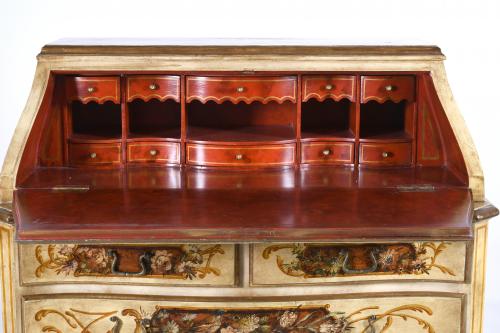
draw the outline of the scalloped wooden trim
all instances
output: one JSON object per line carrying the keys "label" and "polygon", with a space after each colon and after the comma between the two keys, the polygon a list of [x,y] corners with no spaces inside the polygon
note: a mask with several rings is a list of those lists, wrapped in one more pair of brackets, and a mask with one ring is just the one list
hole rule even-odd
{"label": "scalloped wooden trim", "polygon": [[264,97],[258,96],[247,97],[243,96],[238,97],[228,96],[216,97],[218,96],[208,96],[204,97],[200,96],[190,96],[187,100],[188,103],[196,100],[201,102],[204,104],[209,101],[213,101],[217,103],[217,104],[221,104],[226,101],[229,101],[235,104],[242,102],[249,104],[256,101],[266,104],[270,102],[270,101],[274,101],[280,104],[288,100],[294,103],[296,102],[296,98],[293,96],[285,96],[281,97],[273,96]]}
{"label": "scalloped wooden trim", "polygon": [[111,96],[105,96],[100,98],[96,97],[89,97],[81,98],[77,96],[73,96],[68,100],[75,101],[79,101],[83,104],[87,104],[94,101],[95,102],[97,102],[99,104],[103,104],[108,101],[109,101],[113,102],[117,104],[120,102],[115,97]]}
{"label": "scalloped wooden trim", "polygon": [[395,103],[398,103],[404,100],[410,103],[414,102],[415,96],[413,96],[413,99],[406,98],[402,98],[396,99],[390,96],[381,97],[377,96],[363,96],[364,92],[366,91],[366,87],[367,81],[384,81],[387,79],[383,78],[374,78],[366,77],[361,81],[363,82],[363,86],[362,86],[360,99],[361,99],[360,103],[365,103],[373,100],[379,102],[379,103],[383,103],[387,101],[391,101]]}
{"label": "scalloped wooden trim", "polygon": [[[355,92],[356,78],[349,77],[349,78],[339,76],[337,77],[332,77],[333,80],[338,81],[351,81],[352,87],[352,94],[343,93],[339,94],[336,94],[329,92],[322,94],[312,92],[304,96],[302,100],[304,102],[306,102],[312,98],[316,99],[317,101],[321,102],[329,98],[337,102],[345,98],[354,103],[356,100]],[[307,91],[307,85],[309,81],[322,80],[326,77],[309,78],[304,79],[304,89],[303,87],[304,92]]]}
{"label": "scalloped wooden trim", "polygon": [[103,82],[111,82],[118,83],[115,86],[115,95],[109,95],[101,97],[93,96],[82,97],[77,94],[69,96],[68,101],[79,101],[83,103],[83,104],[87,104],[93,101],[97,102],[99,104],[103,104],[108,101],[111,101],[117,104],[121,103],[120,102],[120,96],[119,92],[120,86],[119,82],[115,79],[102,79],[96,80],[95,78],[87,77],[89,78],[83,77],[78,77],[76,81],[86,82],[93,81],[98,83]]}
{"label": "scalloped wooden trim", "polygon": [[145,102],[155,99],[161,102],[167,101],[169,99],[179,103],[180,101],[179,95],[168,94],[166,95],[152,94],[148,95],[136,94],[135,95],[128,97],[127,102],[131,102],[135,100],[141,100]]}

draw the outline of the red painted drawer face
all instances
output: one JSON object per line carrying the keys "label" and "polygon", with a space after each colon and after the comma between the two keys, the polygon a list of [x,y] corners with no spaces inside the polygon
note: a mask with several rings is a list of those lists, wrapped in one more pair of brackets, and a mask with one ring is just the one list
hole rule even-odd
{"label": "red painted drawer face", "polygon": [[180,143],[165,143],[143,142],[135,142],[133,143],[127,143],[127,160],[130,162],[155,163],[180,163]]}
{"label": "red painted drawer face", "polygon": [[294,164],[295,154],[295,144],[273,145],[249,146],[234,146],[191,144],[187,144],[187,163],[192,165],[211,166],[224,166],[228,167],[249,166],[285,166]]}
{"label": "red painted drawer face", "polygon": [[382,103],[389,100],[395,102],[399,102],[405,100],[412,103],[415,99],[415,77],[411,76],[361,76],[361,103],[365,103],[372,100]]}
{"label": "red painted drawer face", "polygon": [[121,143],[109,143],[103,144],[99,143],[95,144],[89,144],[71,143],[69,146],[69,161],[72,166],[95,165],[113,165],[121,163]]}
{"label": "red painted drawer face", "polygon": [[328,98],[330,98],[336,101],[339,101],[345,97],[351,101],[355,101],[355,88],[356,76],[347,76],[337,75],[331,76],[309,75],[305,75],[302,79],[302,101],[306,101],[312,98],[322,101]]}
{"label": "red painted drawer face", "polygon": [[67,100],[73,101],[74,100],[78,100],[83,103],[87,103],[93,101],[99,103],[103,103],[107,101],[111,101],[115,103],[120,103],[120,81],[119,77],[67,77],[65,80],[66,92]]}
{"label": "red painted drawer face", "polygon": [[145,101],[155,98],[161,101],[172,99],[178,102],[180,99],[180,76],[156,75],[147,75],[145,76],[131,76],[127,78],[127,101],[131,101],[135,99],[141,99]]}
{"label": "red painted drawer face", "polygon": [[387,166],[394,165],[410,165],[412,162],[412,143],[361,143],[360,148],[359,163],[367,165],[378,165],[382,166],[387,165]]}
{"label": "red painted drawer face", "polygon": [[281,102],[288,101],[296,102],[297,81],[295,76],[275,77],[199,77],[191,76],[187,78],[187,101],[190,102],[194,100],[198,100],[204,103],[210,100],[220,103],[227,101],[235,103],[242,101],[246,103],[257,101],[264,103],[271,101]]}
{"label": "red painted drawer face", "polygon": [[347,164],[354,163],[354,144],[352,143],[322,141],[324,142],[302,143],[301,148],[301,159],[302,163],[311,164]]}

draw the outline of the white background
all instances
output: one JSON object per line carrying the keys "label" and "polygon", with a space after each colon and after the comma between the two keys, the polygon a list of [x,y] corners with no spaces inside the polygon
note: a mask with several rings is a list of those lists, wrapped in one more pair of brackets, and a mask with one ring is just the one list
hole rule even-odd
{"label": "white background", "polygon": [[[481,159],[486,181],[486,195],[494,203],[500,206],[500,139],[500,44],[500,4],[496,1],[429,0],[409,1],[394,0],[338,1],[295,0],[239,1],[194,1],[190,0],[168,1],[91,0],[79,1],[57,0],[0,0],[0,166],[30,90],[35,68],[35,57],[44,43],[63,37],[235,37],[330,39],[342,44],[435,44],[440,46],[448,58],[446,65],[451,86],[477,146]],[[499,332],[500,327],[500,218],[491,222],[486,296],[485,333]]]}

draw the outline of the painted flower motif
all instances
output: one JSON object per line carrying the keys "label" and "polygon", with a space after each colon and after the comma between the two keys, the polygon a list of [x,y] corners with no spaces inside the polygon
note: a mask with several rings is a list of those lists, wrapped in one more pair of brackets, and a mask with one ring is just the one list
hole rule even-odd
{"label": "painted flower motif", "polygon": [[179,327],[177,323],[175,321],[171,320],[166,323],[167,324],[162,325],[161,330],[162,333],[178,333],[179,331]]}
{"label": "painted flower motif", "polygon": [[89,247],[84,246],[76,248],[75,255],[76,259],[79,263],[79,269],[85,272],[109,273],[110,270],[111,258],[108,256],[105,248]]}
{"label": "painted flower motif", "polygon": [[420,259],[418,259],[412,262],[412,272],[415,274],[421,274],[426,273],[424,274],[429,274],[429,270],[426,262]]}
{"label": "painted flower motif", "polygon": [[182,321],[188,322],[193,320],[195,319],[197,315],[193,313],[186,313],[188,314],[184,314],[182,318]]}
{"label": "painted flower motif", "polygon": [[239,330],[242,333],[249,333],[259,328],[259,322],[260,320],[258,316],[254,315],[243,316],[238,322]]}
{"label": "painted flower motif", "polygon": [[196,266],[198,265],[193,262],[189,261],[181,261],[176,268],[176,272],[179,273],[183,274],[190,279],[193,279],[197,275]]}
{"label": "painted flower motif", "polygon": [[393,248],[387,250],[380,253],[377,261],[381,268],[381,269],[385,270],[390,266],[392,265],[394,261],[394,257],[396,253],[395,249],[391,249]]}
{"label": "painted flower motif", "polygon": [[280,324],[281,327],[286,328],[291,326],[296,322],[298,315],[296,312],[287,310],[286,312],[282,314],[279,320]]}
{"label": "painted flower motif", "polygon": [[58,251],[58,254],[65,257],[71,257],[73,254],[75,247],[75,245],[64,245],[60,247]]}
{"label": "painted flower motif", "polygon": [[225,328],[222,328],[220,331],[220,333],[240,333],[239,331],[230,326],[229,326]]}
{"label": "painted flower motif", "polygon": [[346,332],[347,327],[348,323],[346,319],[344,318],[332,318],[333,320],[329,322],[326,322],[320,325],[319,332],[322,333],[342,333]]}
{"label": "painted flower motif", "polygon": [[162,272],[160,273],[166,274],[171,270],[173,265],[172,261],[173,257],[173,253],[167,250],[158,250],[154,252],[154,256],[152,257],[151,258],[151,267],[153,271]]}
{"label": "painted flower motif", "polygon": [[77,270],[78,266],[78,262],[75,260],[70,260],[68,261],[56,271],[58,275],[59,274],[62,273],[66,275],[67,276],[72,273],[73,273]]}

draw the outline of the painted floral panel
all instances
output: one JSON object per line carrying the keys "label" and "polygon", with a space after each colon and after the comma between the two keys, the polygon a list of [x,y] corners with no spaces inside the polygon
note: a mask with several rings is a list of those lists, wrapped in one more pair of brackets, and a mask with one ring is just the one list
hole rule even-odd
{"label": "painted floral panel", "polygon": [[57,281],[84,281],[119,282],[130,281],[150,283],[157,282],[175,284],[226,285],[235,285],[235,245],[205,244],[186,244],[180,245],[172,244],[157,246],[111,245],[52,244],[50,245],[22,245],[21,250],[23,265],[22,275],[25,282],[30,283]]}
{"label": "painted floral panel", "polygon": [[310,243],[276,244],[271,245],[261,244],[254,245],[252,251],[252,281],[254,285],[263,284],[304,283],[312,282],[316,283],[365,280],[398,279],[418,279],[464,281],[465,272],[466,242],[414,242],[410,243],[366,244],[314,244]]}

